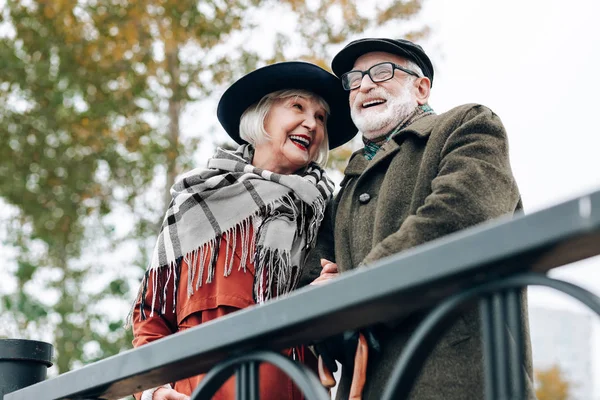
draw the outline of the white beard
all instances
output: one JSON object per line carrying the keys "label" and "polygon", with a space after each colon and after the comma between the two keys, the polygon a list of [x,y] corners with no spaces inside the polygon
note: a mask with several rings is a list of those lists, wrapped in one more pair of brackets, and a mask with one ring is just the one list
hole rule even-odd
{"label": "white beard", "polygon": [[[407,118],[414,110],[418,104],[412,93],[409,85],[405,85],[399,96],[393,96],[382,87],[379,86],[373,89],[367,94],[358,94],[351,108],[351,117],[354,123],[361,133],[367,139],[372,140],[387,134],[403,120]],[[386,100],[383,105],[365,109],[361,105],[366,98],[372,98],[377,97]]]}

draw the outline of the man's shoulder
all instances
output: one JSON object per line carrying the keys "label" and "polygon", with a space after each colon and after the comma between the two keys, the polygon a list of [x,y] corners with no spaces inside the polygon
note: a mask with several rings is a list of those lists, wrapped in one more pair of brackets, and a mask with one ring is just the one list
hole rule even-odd
{"label": "man's shoulder", "polygon": [[438,118],[443,119],[463,119],[466,117],[472,117],[483,114],[487,114],[491,117],[496,115],[493,111],[487,107],[481,104],[474,103],[462,104],[464,105],[457,106],[443,113],[437,115]]}
{"label": "man's shoulder", "polygon": [[436,137],[447,136],[463,126],[467,131],[476,127],[480,128],[486,126],[497,131],[497,129],[504,130],[503,125],[499,117],[489,108],[483,105],[474,103],[470,103],[455,107],[445,112],[435,115],[434,119],[430,120],[429,125],[431,130],[431,134]]}

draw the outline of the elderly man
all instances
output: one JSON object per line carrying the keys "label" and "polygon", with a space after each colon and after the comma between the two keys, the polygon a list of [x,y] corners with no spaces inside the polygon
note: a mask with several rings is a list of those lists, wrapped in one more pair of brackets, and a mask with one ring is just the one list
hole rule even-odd
{"label": "elderly man", "polygon": [[[334,257],[335,262],[322,261],[323,273],[314,283],[318,284],[335,275],[362,266],[367,266],[380,259],[451,233],[521,209],[520,195],[510,167],[506,132],[498,116],[482,105],[470,104],[460,106],[438,115],[428,104],[434,73],[432,62],[420,46],[406,40],[379,39],[369,38],[351,42],[333,58],[332,69],[348,92],[352,119],[362,135],[364,147],[351,155],[340,190],[332,206],[333,241],[324,233],[319,255]],[[440,341],[427,361],[410,396],[411,400],[443,399],[448,400],[483,399],[484,391],[480,318],[474,307],[463,314]],[[381,347],[375,361],[369,361],[363,399],[380,399],[390,374],[408,339],[423,317],[420,313],[397,323],[371,328]],[[337,399],[348,399],[353,370],[337,353],[344,366]],[[528,332],[526,332],[525,371],[531,375],[531,358]],[[523,326],[527,327],[526,313],[523,313]]]}

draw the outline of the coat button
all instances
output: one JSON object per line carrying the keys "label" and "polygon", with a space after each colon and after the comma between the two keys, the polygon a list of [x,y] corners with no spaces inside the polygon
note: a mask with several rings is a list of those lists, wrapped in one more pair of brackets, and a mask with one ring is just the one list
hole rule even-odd
{"label": "coat button", "polygon": [[368,193],[363,193],[359,195],[359,202],[363,204],[365,204],[369,202],[371,197]]}

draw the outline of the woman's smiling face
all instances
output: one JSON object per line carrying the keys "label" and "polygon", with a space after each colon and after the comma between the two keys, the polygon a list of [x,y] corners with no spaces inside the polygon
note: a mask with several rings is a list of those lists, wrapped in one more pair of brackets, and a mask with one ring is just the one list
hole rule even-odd
{"label": "woman's smiling face", "polygon": [[270,138],[255,145],[254,165],[270,171],[282,174],[291,174],[304,167],[317,158],[320,146],[324,139],[327,114],[326,110],[317,99],[300,96],[294,96],[275,100],[265,119],[264,127]]}

